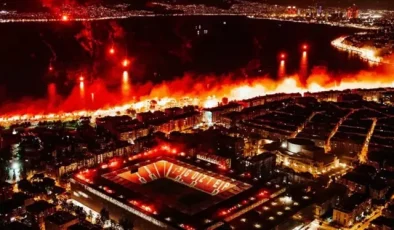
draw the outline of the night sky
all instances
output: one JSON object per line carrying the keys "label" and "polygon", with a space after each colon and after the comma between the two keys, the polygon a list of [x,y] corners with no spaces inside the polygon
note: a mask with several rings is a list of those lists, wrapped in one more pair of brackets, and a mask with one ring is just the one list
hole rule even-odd
{"label": "night sky", "polygon": [[[316,4],[324,6],[335,6],[346,7],[356,3],[360,8],[387,9],[394,9],[394,0],[252,0],[250,1],[264,2],[272,4],[276,4],[293,5],[301,6],[312,5]],[[98,3],[98,2],[110,4],[123,2],[141,6],[146,5],[147,2],[151,2],[151,0],[132,0],[134,1],[126,0],[0,0],[0,8],[23,8],[23,10],[32,9],[36,9],[41,8],[43,2],[50,2],[54,5],[59,4],[66,2],[76,2],[80,4],[89,3]],[[212,5],[215,5],[215,2],[219,3],[224,1],[227,2],[231,2],[231,0],[176,0],[172,1],[164,0],[153,0],[156,2],[163,2],[186,3],[192,4],[195,3],[204,3]]]}

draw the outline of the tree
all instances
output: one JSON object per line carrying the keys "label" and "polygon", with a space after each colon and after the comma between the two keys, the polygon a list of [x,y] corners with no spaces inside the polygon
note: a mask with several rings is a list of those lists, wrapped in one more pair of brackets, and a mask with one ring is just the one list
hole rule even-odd
{"label": "tree", "polygon": [[23,179],[26,179],[27,177],[26,169],[25,168],[21,168],[20,175],[22,176],[19,176]]}
{"label": "tree", "polygon": [[26,179],[22,179],[24,180],[20,180],[17,184],[18,184],[18,189],[19,189],[25,192],[30,191],[32,188],[32,184]]}
{"label": "tree", "polygon": [[79,219],[81,221],[85,220],[87,215],[83,208],[78,206],[77,208],[76,206],[75,212]]}
{"label": "tree", "polygon": [[101,209],[100,214],[100,218],[103,223],[105,223],[108,219],[109,221],[109,212],[106,208],[102,208],[104,209]]}
{"label": "tree", "polygon": [[124,230],[130,230],[134,229],[134,221],[129,219],[130,218],[124,217],[123,217],[119,220],[119,224],[123,229]]}
{"label": "tree", "polygon": [[54,187],[55,185],[55,180],[51,178],[46,177],[42,179],[43,184],[46,188],[50,188],[50,189]]}
{"label": "tree", "polygon": [[93,215],[92,209],[91,211],[90,209],[87,215],[87,218],[91,221],[92,221]]}
{"label": "tree", "polygon": [[101,226],[103,225],[103,222],[101,220],[101,216],[100,215],[96,215],[96,216],[93,222],[94,223]]}
{"label": "tree", "polygon": [[17,177],[16,179],[16,174],[15,170],[13,170],[13,174],[12,179],[14,181],[16,181]]}

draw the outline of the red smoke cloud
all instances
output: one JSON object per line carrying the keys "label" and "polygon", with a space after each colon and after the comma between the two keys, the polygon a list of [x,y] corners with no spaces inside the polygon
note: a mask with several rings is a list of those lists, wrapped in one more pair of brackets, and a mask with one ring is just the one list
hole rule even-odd
{"label": "red smoke cloud", "polygon": [[[356,74],[351,74],[336,76],[330,75],[323,69],[314,69],[304,86],[298,79],[298,75],[289,77],[275,81],[266,76],[258,77],[251,79],[238,79],[234,75],[220,76],[209,75],[207,76],[197,76],[192,74],[188,74],[170,81],[155,85],[150,82],[144,84],[130,85],[128,87],[129,92],[126,97],[122,96],[122,87],[115,90],[109,90],[106,81],[101,79],[94,80],[92,83],[86,82],[84,89],[85,97],[81,98],[80,88],[76,85],[70,95],[66,98],[62,98],[56,94],[56,90],[49,86],[49,95],[47,99],[35,100],[24,99],[16,103],[8,103],[0,109],[3,113],[14,114],[36,114],[66,112],[84,110],[94,110],[132,102],[136,100],[141,100],[170,97],[175,99],[185,97],[199,98],[202,103],[210,97],[217,98],[218,101],[223,97],[227,97],[233,100],[239,99],[244,99],[269,93],[290,92],[320,91],[334,89],[371,88],[387,86],[385,87],[394,87],[394,77],[387,72],[382,73],[371,71],[362,71]],[[119,82],[123,81],[121,72],[118,76]]]}

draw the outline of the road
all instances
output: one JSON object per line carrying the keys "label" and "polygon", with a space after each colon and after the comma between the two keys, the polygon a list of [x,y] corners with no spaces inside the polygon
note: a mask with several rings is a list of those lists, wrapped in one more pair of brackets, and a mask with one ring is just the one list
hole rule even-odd
{"label": "road", "polygon": [[[382,214],[383,206],[379,206],[377,209],[368,216],[365,218],[363,222],[357,223],[350,228],[340,228],[343,230],[364,230],[369,228],[370,222],[378,217]],[[322,224],[324,225],[319,225],[319,221],[316,219],[313,221],[308,225],[303,228],[303,229],[314,230],[338,230],[338,228],[336,227],[331,226],[325,223]]]}

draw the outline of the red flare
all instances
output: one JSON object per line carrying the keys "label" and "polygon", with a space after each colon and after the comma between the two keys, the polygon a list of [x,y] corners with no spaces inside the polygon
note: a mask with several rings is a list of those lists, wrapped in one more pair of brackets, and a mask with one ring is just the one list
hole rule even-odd
{"label": "red flare", "polygon": [[128,59],[124,59],[122,63],[123,67],[127,67],[129,64],[129,60]]}

